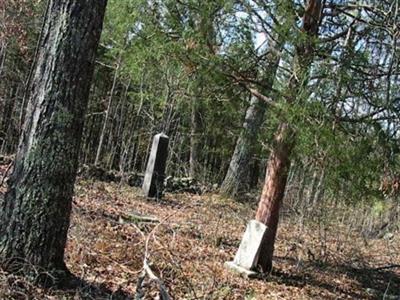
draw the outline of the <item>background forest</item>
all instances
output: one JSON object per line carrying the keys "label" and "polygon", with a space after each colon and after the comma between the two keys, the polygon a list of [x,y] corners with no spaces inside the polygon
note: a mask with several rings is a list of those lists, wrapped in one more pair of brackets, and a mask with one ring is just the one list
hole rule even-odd
{"label": "background forest", "polygon": [[[287,191],[289,199],[298,205],[327,202],[365,203],[379,214],[386,206],[382,187],[388,195],[397,192],[399,154],[398,135],[398,112],[400,100],[398,50],[398,1],[360,2],[335,1],[326,4],[313,61],[308,67],[310,74],[303,85],[300,99],[293,103],[284,103],[290,88],[288,81],[297,74],[292,70],[296,40],[302,38],[293,27],[293,22],[300,21],[304,4],[287,1],[204,1],[125,1],[109,1],[85,125],[84,138],[80,159],[82,164],[95,164],[105,169],[123,173],[144,173],[151,138],[155,133],[164,132],[171,138],[167,174],[176,177],[191,177],[207,185],[218,185],[226,195],[235,196],[240,192],[260,189],[273,135],[280,120],[288,120],[296,130],[297,138],[292,160]],[[45,1],[10,1],[2,7],[1,53],[1,110],[0,150],[2,154],[14,154],[26,105],[23,101],[24,86],[34,54]],[[234,176],[228,172],[231,161],[236,159],[236,169]],[[267,99],[257,98],[261,92]]]}
{"label": "background forest", "polygon": [[[331,219],[345,224],[350,232],[357,231],[365,239],[391,239],[399,229],[400,155],[399,135],[400,99],[400,0],[329,0],[323,1],[322,16],[315,28],[302,28],[302,17],[306,8],[304,1],[223,0],[207,1],[183,0],[109,0],[96,61],[80,154],[81,176],[89,169],[98,174],[105,174],[129,184],[138,186],[145,170],[152,139],[156,133],[164,132],[170,139],[166,173],[171,181],[190,183],[171,190],[196,193],[209,192],[221,195],[222,203],[256,203],[265,179],[268,158],[278,144],[277,137],[281,132],[289,146],[285,148],[290,161],[282,214],[290,215],[293,222],[303,225],[316,222],[326,227]],[[5,162],[16,153],[26,106],[27,80],[36,57],[37,43],[46,9],[46,1],[36,0],[0,1],[0,153]],[[285,124],[290,124],[290,132],[284,131]]]}

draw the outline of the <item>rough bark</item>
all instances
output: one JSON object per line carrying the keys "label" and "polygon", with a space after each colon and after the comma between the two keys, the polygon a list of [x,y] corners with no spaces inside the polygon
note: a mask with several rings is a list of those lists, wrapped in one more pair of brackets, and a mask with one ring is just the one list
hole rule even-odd
{"label": "rough bark", "polygon": [[[259,258],[258,264],[264,272],[270,272],[272,268],[272,262],[275,240],[278,224],[280,207],[284,196],[290,164],[290,156],[295,143],[296,135],[288,122],[282,121],[278,128],[267,166],[265,182],[255,219],[265,224],[268,228],[263,242]],[[296,46],[296,56],[294,61],[293,70],[295,76],[292,76],[288,84],[289,94],[286,101],[290,104],[296,101],[301,101],[301,94],[307,83],[310,66],[313,59],[315,47],[315,39],[317,35],[321,16],[322,6],[322,0],[310,0],[307,5],[303,19],[302,31],[306,34],[306,38]]]}
{"label": "rough bark", "polygon": [[290,163],[290,157],[294,144],[294,138],[293,133],[289,125],[285,123],[282,123],[279,128],[275,138],[275,143],[268,161],[266,174],[266,178],[255,219],[263,223],[267,226],[267,230],[259,259],[259,264],[265,272],[269,272],[272,267],[272,258],[274,247],[274,243],[276,235],[279,218],[279,212],[286,186]]}
{"label": "rough bark", "polygon": [[[267,109],[267,103],[252,95],[251,103],[247,110],[242,130],[236,144],[227,173],[221,186],[220,191],[224,195],[232,197],[236,196],[239,191],[246,190],[246,184],[249,180],[250,166],[250,162],[254,152],[254,144],[256,144],[257,137],[265,117],[265,113]],[[272,89],[278,68],[283,46],[287,32],[283,31],[280,35],[273,33],[276,36],[269,38],[268,43],[269,47],[265,55],[269,60],[265,68],[264,88],[265,91],[268,95]]]}
{"label": "rough bark", "polygon": [[220,191],[224,195],[233,197],[236,196],[239,191],[244,190],[248,180],[250,161],[253,155],[253,146],[255,143],[260,128],[263,122],[266,109],[265,103],[253,96],[251,100],[250,105],[247,109],[242,131],[237,141],[229,166],[227,173],[221,186]]}
{"label": "rough bark", "polygon": [[21,273],[28,276],[34,276],[39,282],[54,276],[56,278],[68,274],[63,260],[71,209],[74,183],[77,171],[80,142],[94,64],[95,53],[99,41],[106,4],[106,0],[50,0],[41,37],[37,61],[27,94],[27,111],[13,172],[9,182],[9,188],[4,198],[0,203],[0,261],[2,266],[9,271]]}

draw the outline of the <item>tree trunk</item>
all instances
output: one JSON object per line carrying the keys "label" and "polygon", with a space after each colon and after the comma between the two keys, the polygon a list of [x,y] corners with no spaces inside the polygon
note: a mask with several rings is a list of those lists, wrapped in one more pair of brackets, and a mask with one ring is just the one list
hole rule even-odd
{"label": "tree trunk", "polygon": [[249,164],[253,154],[253,146],[256,140],[260,128],[263,122],[266,108],[265,103],[253,96],[252,97],[249,108],[247,110],[245,120],[243,125],[243,129],[238,139],[224,180],[219,191],[224,195],[233,197],[241,190],[245,189],[245,186],[248,182],[249,168]]}
{"label": "tree trunk", "polygon": [[7,43],[3,41],[0,41],[0,79],[1,79],[3,71],[4,66],[5,64],[7,47]]}
{"label": "tree trunk", "polygon": [[105,114],[104,120],[100,136],[99,143],[97,148],[95,160],[94,165],[98,165],[100,160],[100,156],[102,151],[104,140],[112,107],[114,92],[116,86],[118,73],[121,62],[122,54],[120,54],[114,74],[112,85],[110,92],[110,95],[108,101],[107,108]]}
{"label": "tree trunk", "polygon": [[[254,144],[256,144],[258,133],[263,122],[266,110],[266,103],[253,95],[248,109],[247,109],[242,131],[237,141],[234,152],[232,156],[228,170],[221,186],[220,191],[224,195],[232,197],[236,196],[239,191],[246,189],[246,185],[249,181],[250,165],[250,161],[254,153]],[[279,35],[273,32],[274,37],[270,37],[268,43],[269,47],[265,55],[269,59],[268,64],[265,69],[264,88],[268,95],[272,89],[280,61],[281,53],[289,26]]]}
{"label": "tree trunk", "polygon": [[321,200],[323,199],[324,193],[324,187],[325,173],[325,169],[323,168],[320,174],[317,186],[312,200],[313,206],[318,205],[320,205]]}
{"label": "tree trunk", "polygon": [[9,136],[9,129],[11,125],[12,127],[13,122],[12,117],[17,96],[18,96],[18,87],[14,87],[16,88],[12,88],[8,96],[7,94],[4,104],[2,115],[2,119],[0,123],[0,153],[4,153],[5,151],[6,145],[6,141],[12,141],[12,136]]}
{"label": "tree trunk", "polygon": [[[295,134],[290,124],[282,120],[276,133],[273,147],[268,161],[265,182],[255,219],[267,226],[267,231],[263,241],[259,258],[258,264],[264,272],[270,272],[272,268],[272,262],[275,240],[279,218],[279,211],[284,196],[290,164],[290,156],[295,143]],[[303,39],[296,46],[296,55],[293,66],[293,72],[298,76],[291,76],[288,87],[289,94],[286,100],[289,104],[301,100],[308,81],[309,70],[314,56],[316,38],[318,31],[322,9],[322,0],[310,0],[307,4],[303,19],[302,31],[305,33],[307,38]]]}
{"label": "tree trunk", "polygon": [[124,96],[119,98],[120,100],[116,110],[119,117],[117,120],[117,130],[115,142],[112,147],[111,153],[113,153],[110,160],[109,167],[110,170],[117,165],[120,166],[121,164],[124,139],[123,129],[128,126],[126,118],[126,111],[128,108],[128,95],[130,84],[130,79],[127,84],[125,89]]}
{"label": "tree trunk", "polygon": [[95,55],[100,36],[106,4],[106,0],[50,0],[40,41],[38,57],[27,94],[28,103],[26,116],[15,163],[15,167],[10,179],[9,188],[4,198],[0,202],[0,262],[5,269],[33,277],[40,282],[45,282],[51,278],[61,278],[68,274],[64,261],[64,252],[69,224],[74,183],[78,164],[78,157],[84,119],[93,72]]}
{"label": "tree trunk", "polygon": [[197,178],[199,174],[200,164],[199,160],[201,143],[201,113],[200,98],[196,97],[192,99],[191,112],[191,126],[190,143],[189,176],[193,178]]}
{"label": "tree trunk", "polygon": [[259,264],[264,272],[269,272],[272,267],[272,258],[279,217],[279,210],[285,191],[290,164],[290,157],[294,144],[294,138],[293,133],[288,124],[282,122],[275,137],[274,146],[267,164],[266,178],[255,219],[266,225],[267,229],[266,235],[264,239],[260,257],[259,260]]}

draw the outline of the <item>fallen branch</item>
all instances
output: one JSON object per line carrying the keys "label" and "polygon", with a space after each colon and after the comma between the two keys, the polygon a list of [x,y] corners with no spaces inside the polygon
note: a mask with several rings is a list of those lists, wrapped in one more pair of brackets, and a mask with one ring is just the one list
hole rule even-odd
{"label": "fallen branch", "polygon": [[143,262],[143,268],[146,274],[149,276],[150,280],[156,282],[158,285],[160,290],[160,294],[161,300],[169,300],[171,299],[168,293],[167,289],[162,280],[157,277],[154,273],[149,266],[147,262],[147,261],[146,257]]}
{"label": "fallen branch", "polygon": [[400,265],[398,264],[391,264],[393,265],[388,265],[380,267],[374,268],[374,270],[378,271],[390,269],[396,268],[400,268]]}
{"label": "fallen branch", "polygon": [[[143,270],[141,274],[138,279],[136,290],[135,300],[140,300],[144,298],[143,286],[144,280],[147,274],[151,282],[152,281],[158,285],[160,298],[162,300],[172,300],[168,293],[167,289],[164,283],[160,278],[155,275],[150,266],[148,262],[149,254],[149,243],[150,239],[154,234],[157,228],[165,222],[168,218],[172,216],[172,215],[167,216],[164,220],[156,225],[148,235],[145,242],[145,252],[143,262]],[[137,227],[135,226],[137,230],[139,230],[142,236],[145,237],[144,233]]]}
{"label": "fallen branch", "polygon": [[133,213],[130,213],[126,215],[122,215],[121,218],[126,220],[127,221],[135,223],[159,223],[160,221],[155,217],[151,216],[141,215]]}

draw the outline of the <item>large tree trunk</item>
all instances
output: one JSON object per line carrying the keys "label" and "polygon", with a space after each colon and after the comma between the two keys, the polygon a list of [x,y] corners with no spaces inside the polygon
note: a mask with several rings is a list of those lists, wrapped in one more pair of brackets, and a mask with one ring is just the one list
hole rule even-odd
{"label": "large tree trunk", "polygon": [[[246,190],[246,183],[248,186],[250,170],[250,161],[254,154],[254,149],[261,126],[264,121],[267,104],[253,95],[249,106],[247,110],[242,130],[236,144],[227,173],[221,186],[220,191],[224,195],[232,197],[236,196],[239,191]],[[281,53],[289,27],[286,27],[283,31],[277,30],[281,33],[272,32],[268,42],[269,47],[265,54],[269,60],[265,66],[263,83],[265,92],[269,95],[273,86],[281,57]]]}
{"label": "large tree trunk", "polygon": [[282,123],[279,128],[275,137],[274,145],[267,164],[266,178],[255,219],[267,226],[267,230],[261,252],[262,254],[259,259],[259,264],[265,272],[269,272],[272,267],[272,258],[279,217],[280,206],[284,195],[290,164],[290,157],[294,144],[294,135],[288,124]]}
{"label": "large tree trunk", "polygon": [[224,180],[219,191],[224,195],[233,197],[240,191],[245,189],[245,186],[248,181],[250,162],[253,155],[253,146],[255,143],[260,128],[263,122],[266,109],[266,104],[257,98],[252,96],[250,104],[246,112],[245,120],[243,125],[243,129],[237,141],[234,152],[231,159],[229,167]]}
{"label": "large tree trunk", "polygon": [[[259,258],[258,264],[264,272],[269,272],[272,268],[272,262],[275,240],[279,218],[279,211],[284,196],[290,164],[290,156],[295,143],[295,134],[290,124],[285,121],[281,121],[275,136],[275,142],[273,146],[267,166],[266,177],[263,190],[256,215],[256,219],[267,226],[267,231],[262,246]],[[288,103],[294,103],[294,101],[301,101],[308,79],[310,67],[314,56],[315,44],[321,16],[322,8],[322,0],[309,0],[304,14],[302,31],[306,34],[307,38],[303,39],[300,43],[296,45],[296,55],[293,66],[293,72],[298,76],[292,76],[288,84],[289,94],[287,98]]]}
{"label": "large tree trunk", "polygon": [[100,36],[106,4],[106,0],[50,0],[41,37],[38,58],[27,94],[28,103],[26,116],[14,168],[5,197],[0,203],[0,261],[2,266],[9,271],[35,276],[40,281],[53,276],[57,278],[68,274],[63,259],[69,224],[74,183],[78,164],[78,156],[85,112],[87,105],[91,79],[93,74],[95,54]]}

